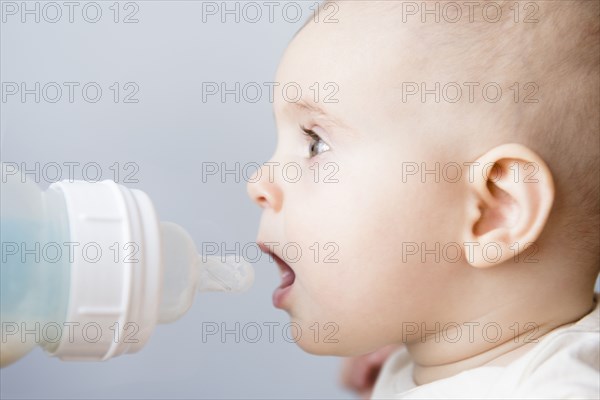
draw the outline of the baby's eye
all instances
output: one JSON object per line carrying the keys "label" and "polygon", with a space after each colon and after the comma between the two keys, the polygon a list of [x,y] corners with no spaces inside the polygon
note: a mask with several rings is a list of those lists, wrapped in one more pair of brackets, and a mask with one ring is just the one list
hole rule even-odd
{"label": "baby's eye", "polygon": [[306,136],[310,138],[309,146],[308,151],[309,149],[309,158],[312,158],[326,151],[330,150],[329,145],[325,142],[323,140],[319,135],[312,130],[302,127],[301,128]]}

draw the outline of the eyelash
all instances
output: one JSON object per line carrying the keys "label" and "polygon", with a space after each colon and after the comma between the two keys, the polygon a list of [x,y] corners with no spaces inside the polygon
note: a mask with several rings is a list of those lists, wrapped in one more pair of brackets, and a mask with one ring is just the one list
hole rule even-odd
{"label": "eyelash", "polygon": [[[327,151],[329,151],[329,145],[316,133],[312,130],[301,126],[300,127],[303,132],[305,136],[311,139],[309,150],[309,158],[312,158],[317,156]],[[324,144],[327,148],[327,149],[316,154],[311,154],[314,149],[313,145],[320,143]]]}

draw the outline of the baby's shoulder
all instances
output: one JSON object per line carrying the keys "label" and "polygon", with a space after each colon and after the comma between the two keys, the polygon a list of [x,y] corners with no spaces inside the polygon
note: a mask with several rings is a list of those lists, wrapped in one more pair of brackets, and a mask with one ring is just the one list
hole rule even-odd
{"label": "baby's shoulder", "polygon": [[[518,374],[517,383],[514,387],[515,391],[514,397],[527,397],[535,394],[536,397],[557,398],[600,398],[600,310],[597,306],[594,311],[572,326],[551,333],[533,348],[531,352],[520,362],[515,363],[514,367],[518,367],[513,372]],[[508,365],[507,370],[512,369]]]}

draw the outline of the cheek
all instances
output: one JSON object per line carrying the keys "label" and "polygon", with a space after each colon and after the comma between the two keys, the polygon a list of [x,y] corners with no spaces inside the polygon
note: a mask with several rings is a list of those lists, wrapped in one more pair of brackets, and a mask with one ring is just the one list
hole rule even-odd
{"label": "cheek", "polygon": [[[363,348],[367,351],[369,346],[384,345],[398,335],[394,329],[406,321],[418,321],[431,305],[432,291],[441,293],[447,274],[440,274],[438,268],[403,262],[403,243],[416,243],[441,241],[453,234],[453,220],[448,211],[453,205],[449,203],[441,203],[439,199],[453,198],[452,192],[459,189],[454,185],[424,184],[417,180],[403,183],[401,177],[401,161],[390,157],[371,157],[368,162],[364,160],[340,164],[338,183],[303,183],[289,184],[285,189],[285,236],[287,241],[299,244],[303,252],[302,257],[294,266],[297,272],[297,283],[292,316],[308,332],[313,324],[335,323],[344,342],[323,351],[336,354],[347,348]],[[300,345],[310,352],[318,352],[320,348],[310,341]]]}
{"label": "cheek", "polygon": [[303,251],[303,258],[293,266],[297,271],[298,286],[304,293],[299,303],[325,318],[342,318],[350,312],[357,318],[367,317],[376,310],[380,311],[385,300],[382,296],[391,279],[401,275],[403,265],[397,265],[400,258],[397,252],[404,231],[409,227],[416,229],[416,224],[405,221],[415,212],[406,205],[412,203],[410,190],[405,187],[395,187],[391,178],[384,175],[381,167],[371,164],[367,166],[354,163],[340,169],[339,183],[300,184],[290,185],[286,188],[285,235],[288,241],[300,244]]}

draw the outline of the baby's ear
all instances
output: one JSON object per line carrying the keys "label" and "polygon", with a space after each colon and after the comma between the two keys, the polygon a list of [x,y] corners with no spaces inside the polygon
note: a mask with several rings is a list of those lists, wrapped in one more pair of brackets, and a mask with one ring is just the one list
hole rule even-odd
{"label": "baby's ear", "polygon": [[494,148],[478,159],[471,167],[469,186],[471,193],[468,200],[464,238],[466,259],[474,267],[488,267],[499,264],[521,252],[537,239],[546,223],[554,200],[554,185],[550,170],[540,157],[528,148],[518,144],[506,144]]}

